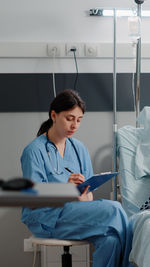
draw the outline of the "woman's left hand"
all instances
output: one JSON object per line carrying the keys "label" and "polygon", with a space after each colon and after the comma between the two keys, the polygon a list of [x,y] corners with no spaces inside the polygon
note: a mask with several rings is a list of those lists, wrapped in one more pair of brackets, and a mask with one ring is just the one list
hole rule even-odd
{"label": "woman's left hand", "polygon": [[93,200],[93,196],[92,192],[88,192],[88,190],[90,186],[87,186],[84,190],[83,192],[78,198],[79,201],[92,201]]}

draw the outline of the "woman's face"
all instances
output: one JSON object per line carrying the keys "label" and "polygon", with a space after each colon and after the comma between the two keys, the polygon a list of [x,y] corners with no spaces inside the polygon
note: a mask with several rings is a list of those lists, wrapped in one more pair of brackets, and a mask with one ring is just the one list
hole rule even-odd
{"label": "woman's face", "polygon": [[53,126],[56,132],[61,138],[66,137],[71,137],[78,129],[80,125],[81,120],[83,116],[83,113],[80,107],[77,106],[72,109],[67,111],[63,111],[59,113],[57,113],[53,110],[52,109],[51,116],[51,117],[53,121]]}

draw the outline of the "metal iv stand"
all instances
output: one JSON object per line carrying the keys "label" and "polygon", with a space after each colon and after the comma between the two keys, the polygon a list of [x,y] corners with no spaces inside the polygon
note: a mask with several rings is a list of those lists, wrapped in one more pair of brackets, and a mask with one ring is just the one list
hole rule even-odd
{"label": "metal iv stand", "polygon": [[[113,171],[116,172],[117,170],[117,117],[116,113],[117,115],[116,109],[117,111],[116,98],[116,9],[114,9],[113,24],[114,35],[113,46],[113,143]],[[113,200],[117,200],[117,177],[116,175],[113,179]]]}
{"label": "metal iv stand", "polygon": [[[117,116],[116,93],[116,9],[114,9],[113,23],[114,27],[114,36],[113,45],[114,43],[113,50],[113,117],[113,138],[114,142],[113,147],[113,171],[116,172],[117,170],[117,124]],[[137,41],[136,54],[136,118],[137,118],[140,112],[140,83],[141,63],[141,36],[140,36]],[[116,200],[117,200],[117,175],[113,180],[113,199]],[[141,4],[145,3],[144,2],[144,0],[135,0],[135,2],[137,5],[137,14],[141,19]],[[139,127],[137,120],[136,122],[136,127]]]}
{"label": "metal iv stand", "polygon": [[[136,119],[139,115],[140,111],[140,82],[141,66],[141,36],[140,36],[137,41],[136,52]],[[135,2],[137,5],[137,17],[138,15],[140,19],[141,17],[141,6],[144,2],[144,0],[135,0]],[[139,127],[139,124],[136,120],[136,127]]]}

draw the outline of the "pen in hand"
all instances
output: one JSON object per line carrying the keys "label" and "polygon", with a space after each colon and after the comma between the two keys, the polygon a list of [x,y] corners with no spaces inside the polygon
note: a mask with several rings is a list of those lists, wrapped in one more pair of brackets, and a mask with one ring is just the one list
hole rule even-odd
{"label": "pen in hand", "polygon": [[69,176],[68,182],[70,182],[76,185],[81,184],[84,180],[84,176],[83,175],[79,173],[75,173],[68,168],[66,166],[65,168],[70,174],[71,172],[70,178]]}
{"label": "pen in hand", "polygon": [[73,173],[69,168],[65,167],[65,168],[68,172]]}

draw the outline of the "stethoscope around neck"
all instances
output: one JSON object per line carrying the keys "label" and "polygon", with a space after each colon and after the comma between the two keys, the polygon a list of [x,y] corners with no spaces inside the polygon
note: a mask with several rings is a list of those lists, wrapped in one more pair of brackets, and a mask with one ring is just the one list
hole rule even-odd
{"label": "stethoscope around neck", "polygon": [[[48,137],[48,130],[46,133],[46,138],[47,140],[45,145],[47,153],[48,153],[48,156],[52,166],[55,173],[59,175],[64,173],[61,171],[59,171],[59,163],[58,152],[57,148],[54,143],[51,142]],[[48,148],[48,143],[50,143],[55,147],[56,151],[56,156],[57,166],[56,169],[53,165],[52,159],[50,153],[49,149]]]}
{"label": "stethoscope around neck", "polygon": [[[46,143],[45,145],[48,156],[52,166],[55,173],[59,175],[64,173],[63,172],[62,169],[60,172],[59,167],[60,169],[59,162],[59,157],[57,148],[54,143],[51,142],[48,137],[48,131],[47,129],[46,136]],[[50,152],[48,148],[48,145],[49,143],[53,145],[55,147],[56,151],[56,157],[57,165],[56,163],[57,167],[55,167],[57,168],[53,167],[53,162],[51,157]],[[82,167],[81,160],[79,156],[79,154],[76,148],[74,143],[73,142],[71,138],[68,138],[68,139],[71,143],[74,149],[77,156],[80,168],[81,173],[83,173],[82,171]],[[69,166],[64,166],[64,170],[67,167]]]}

